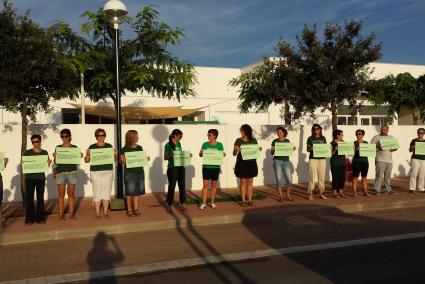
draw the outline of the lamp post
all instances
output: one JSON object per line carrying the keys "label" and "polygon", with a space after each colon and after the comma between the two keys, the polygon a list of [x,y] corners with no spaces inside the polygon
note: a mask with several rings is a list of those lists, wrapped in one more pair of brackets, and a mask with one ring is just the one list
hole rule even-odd
{"label": "lamp post", "polygon": [[[121,100],[119,80],[119,25],[125,18],[128,12],[126,6],[119,0],[109,0],[103,7],[105,18],[113,25],[115,32],[115,58],[116,80],[115,112],[116,116],[116,146],[118,151],[122,150],[121,149]],[[123,196],[123,178],[122,165],[120,164],[118,158],[116,169],[116,197],[122,200]],[[113,206],[111,203],[111,207]]]}

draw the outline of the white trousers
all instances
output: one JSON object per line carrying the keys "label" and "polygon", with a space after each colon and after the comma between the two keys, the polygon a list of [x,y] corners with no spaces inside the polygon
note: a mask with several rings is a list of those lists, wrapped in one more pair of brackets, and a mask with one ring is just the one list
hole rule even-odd
{"label": "white trousers", "polygon": [[411,170],[412,170],[410,178],[410,190],[416,191],[416,187],[419,191],[424,191],[425,175],[425,160],[413,159],[411,159]]}

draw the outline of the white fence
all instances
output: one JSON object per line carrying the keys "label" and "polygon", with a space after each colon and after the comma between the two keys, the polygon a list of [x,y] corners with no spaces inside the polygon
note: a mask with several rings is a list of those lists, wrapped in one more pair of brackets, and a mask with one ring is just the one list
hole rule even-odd
{"label": "white fence", "polygon": [[[240,137],[238,125],[122,125],[123,137],[127,130],[134,129],[139,132],[140,143],[151,158],[149,166],[145,168],[146,183],[146,192],[165,192],[167,187],[167,179],[166,175],[167,163],[163,158],[163,148],[168,139],[169,133],[175,128],[181,129],[184,134],[181,142],[184,150],[190,150],[193,154],[192,165],[186,168],[186,190],[198,190],[202,188],[202,159],[198,155],[202,142],[207,140],[207,129],[216,127],[219,131],[218,140],[224,144],[226,155],[219,182],[219,188],[237,187],[238,183],[233,171],[235,159],[232,154],[233,145],[236,138]],[[21,201],[19,167],[20,155],[21,125],[0,124],[1,138],[0,150],[9,158],[9,163],[3,173],[4,191],[4,201]],[[105,129],[107,133],[106,141],[114,145],[114,125],[73,125],[30,125],[29,135],[38,134],[43,136],[42,147],[48,151],[50,156],[56,145],[62,143],[58,132],[64,128],[69,128],[72,132],[72,143],[80,147],[84,153],[89,145],[95,142],[94,131],[100,127]],[[293,167],[293,182],[308,182],[308,154],[306,150],[306,139],[310,134],[311,126],[302,126],[298,125],[289,128],[288,138],[297,148],[291,160]],[[258,161],[259,175],[254,180],[254,185],[273,184],[275,181],[270,152],[270,144],[275,137],[275,130],[277,126],[264,126],[258,125],[253,127],[256,137],[263,149],[261,157]],[[401,149],[393,153],[394,163],[393,176],[405,176],[409,175],[410,154],[408,150],[411,139],[416,138],[416,126],[390,126],[390,133],[400,141]],[[78,174],[77,196],[92,196],[92,190],[89,178],[89,165],[82,161]],[[47,174],[47,182],[46,199],[53,199],[57,197],[57,187],[51,173]],[[346,141],[354,141],[356,126],[341,126]],[[365,139],[369,141],[379,132],[379,127],[371,126],[362,127],[366,132]],[[374,162],[370,161],[369,179],[374,177]],[[323,132],[330,143],[331,140],[331,129],[327,128]],[[330,180],[330,171],[329,164],[325,180]],[[30,140],[28,136],[28,144],[31,148]]]}

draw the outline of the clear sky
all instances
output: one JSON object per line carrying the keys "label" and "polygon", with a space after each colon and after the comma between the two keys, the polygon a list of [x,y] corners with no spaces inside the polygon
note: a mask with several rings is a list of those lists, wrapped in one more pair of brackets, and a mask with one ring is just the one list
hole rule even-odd
{"label": "clear sky", "polygon": [[[160,12],[160,19],[172,26],[182,28],[186,36],[179,47],[172,49],[173,54],[189,62],[202,66],[241,67],[261,60],[263,56],[275,55],[273,48],[280,38],[292,44],[296,43],[296,35],[300,33],[304,24],[310,25],[317,23],[320,29],[327,23],[342,23],[346,18],[363,21],[363,33],[367,34],[374,30],[377,34],[377,42],[383,41],[383,62],[414,64],[425,64],[425,0],[215,0],[211,1],[199,0],[122,0],[128,8],[130,17],[134,15],[146,5],[152,5]],[[84,19],[79,17],[85,10],[96,11],[107,1],[97,0],[10,0],[21,14],[30,9],[33,20],[46,27],[55,21],[66,21],[78,32]]]}

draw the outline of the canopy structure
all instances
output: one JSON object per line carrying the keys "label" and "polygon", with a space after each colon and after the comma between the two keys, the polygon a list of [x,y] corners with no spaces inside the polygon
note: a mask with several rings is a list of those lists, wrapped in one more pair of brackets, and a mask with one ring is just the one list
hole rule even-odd
{"label": "canopy structure", "polygon": [[[200,108],[192,109],[183,109],[179,106],[161,107],[133,107],[125,106],[121,108],[122,116],[124,120],[129,119],[145,120],[158,119],[165,119],[186,116],[199,112]],[[114,106],[113,106],[84,105],[86,115],[87,114],[105,117],[110,118],[115,118],[115,110]],[[70,103],[76,108],[81,109],[83,105],[79,104]]]}

